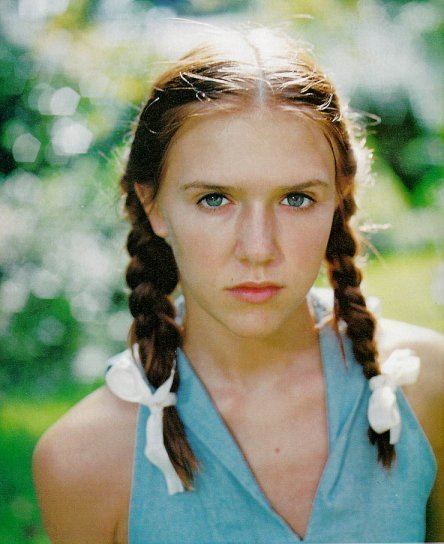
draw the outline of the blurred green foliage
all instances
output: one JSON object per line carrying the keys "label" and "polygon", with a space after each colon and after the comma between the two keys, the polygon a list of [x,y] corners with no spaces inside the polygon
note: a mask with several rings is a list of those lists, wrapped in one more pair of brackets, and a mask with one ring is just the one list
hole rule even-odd
{"label": "blurred green foliage", "polygon": [[0,458],[1,474],[0,542],[46,542],[39,520],[30,478],[31,453],[38,436],[68,408],[99,384],[108,357],[124,348],[130,320],[124,276],[127,259],[124,240],[128,229],[121,215],[118,180],[127,151],[133,121],[155,75],[166,68],[169,60],[212,32],[212,24],[264,23],[276,26],[314,44],[314,55],[367,126],[368,144],[375,153],[373,184],[360,189],[359,213],[371,253],[382,253],[382,262],[372,257],[364,269],[364,292],[380,297],[384,316],[443,330],[444,291],[442,243],[444,187],[442,152],[443,130],[441,65],[444,33],[439,0],[421,2],[332,0],[245,2],[234,0],[59,0],[55,1],[5,0],[0,5],[0,387],[2,394],[0,410]]}
{"label": "blurred green foliage", "polygon": [[435,2],[416,3],[336,2],[315,2],[290,3],[274,0],[265,4],[230,2],[226,1],[150,2],[123,0],[119,2],[92,1],[41,3],[19,0],[1,4],[0,104],[2,133],[0,144],[1,170],[0,188],[2,225],[0,267],[0,291],[3,302],[0,312],[0,333],[5,339],[0,345],[0,385],[5,388],[26,384],[30,391],[55,387],[67,374],[94,373],[93,357],[103,360],[124,345],[129,323],[124,282],[126,225],[121,219],[118,181],[130,137],[131,124],[154,76],[165,68],[167,61],[213,31],[208,21],[183,20],[182,15],[226,13],[228,24],[237,24],[247,19],[279,26],[315,44],[314,54],[337,83],[340,93],[368,124],[368,144],[375,152],[374,185],[364,188],[359,207],[365,224],[391,225],[366,235],[380,253],[431,247],[438,251],[442,226],[439,210],[444,192],[439,150],[442,139],[442,117],[435,97],[439,88],[438,63],[442,32]]}
{"label": "blurred green foliage", "polygon": [[2,400],[0,409],[0,542],[7,544],[20,544],[30,542],[34,544],[50,544],[43,530],[34,491],[31,473],[32,455],[36,442],[43,432],[79,400],[102,384],[100,380],[87,385],[82,385],[67,381],[65,376],[65,382],[49,397],[43,392],[30,398],[26,395],[26,391],[9,392]]}

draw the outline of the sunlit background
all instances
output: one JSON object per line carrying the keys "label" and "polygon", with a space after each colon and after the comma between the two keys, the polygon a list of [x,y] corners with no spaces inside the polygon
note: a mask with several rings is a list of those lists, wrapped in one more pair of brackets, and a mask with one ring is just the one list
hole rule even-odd
{"label": "sunlit background", "polygon": [[374,183],[363,190],[359,199],[361,224],[381,226],[377,230],[367,227],[368,251],[363,286],[366,295],[379,298],[381,315],[444,331],[443,177],[443,119],[442,82],[443,24],[439,1],[343,1],[137,0],[2,0],[0,7],[0,162],[0,398],[0,542],[48,543],[41,526],[31,482],[31,452],[40,434],[81,397],[102,384],[107,357],[124,349],[130,318],[123,275],[128,260],[124,247],[128,227],[122,218],[118,182],[130,136],[131,124],[154,76],[165,68],[166,63],[215,30],[213,25],[270,24],[309,42],[318,61],[368,127],[368,144],[374,155]]}

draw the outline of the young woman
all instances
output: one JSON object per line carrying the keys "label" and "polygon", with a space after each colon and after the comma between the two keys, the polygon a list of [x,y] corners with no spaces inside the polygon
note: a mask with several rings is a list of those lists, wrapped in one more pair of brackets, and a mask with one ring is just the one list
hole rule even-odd
{"label": "young woman", "polygon": [[[225,31],[212,44],[193,49],[157,79],[139,117],[121,186],[131,227],[126,246],[131,258],[127,271],[130,310],[134,318],[127,350],[110,359],[105,385],[81,401],[43,435],[34,454],[35,483],[47,532],[54,543],[183,543],[404,542],[444,539],[442,391],[443,336],[431,330],[374,316],[360,290],[361,273],[355,261],[360,245],[352,227],[357,186],[368,174],[368,157],[349,113],[330,82],[299,43],[274,30],[256,29],[242,33]],[[331,290],[313,287],[322,265],[326,264]]]}

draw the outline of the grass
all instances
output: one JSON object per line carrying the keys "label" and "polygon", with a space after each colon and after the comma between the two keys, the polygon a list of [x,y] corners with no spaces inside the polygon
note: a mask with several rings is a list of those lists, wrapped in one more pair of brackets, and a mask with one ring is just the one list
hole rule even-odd
{"label": "grass", "polygon": [[[32,483],[31,468],[32,452],[39,437],[46,429],[79,400],[103,382],[99,382],[88,386],[70,383],[49,398],[34,399],[14,393],[4,395],[0,411],[0,518],[0,542],[7,544],[50,544],[42,528]],[[439,260],[438,256],[431,251],[425,251],[406,255],[401,254],[385,256],[383,264],[374,259],[368,263],[364,270],[364,280],[363,289],[365,294],[376,296],[380,299],[384,316],[443,331],[443,315],[442,308],[432,300],[431,287]]]}
{"label": "grass", "polygon": [[92,385],[67,384],[66,389],[43,401],[22,396],[18,392],[4,396],[0,411],[0,542],[7,544],[49,544],[49,540],[44,534],[32,482],[32,455],[36,442],[43,432],[72,406],[100,384],[96,383]]}

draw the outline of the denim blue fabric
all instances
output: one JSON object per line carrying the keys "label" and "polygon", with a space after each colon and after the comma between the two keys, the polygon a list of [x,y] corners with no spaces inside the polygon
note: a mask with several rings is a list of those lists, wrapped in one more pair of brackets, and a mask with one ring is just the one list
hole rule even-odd
{"label": "denim blue fabric", "polygon": [[[367,436],[367,407],[370,394],[368,383],[354,357],[350,339],[341,331],[347,365],[341,357],[340,342],[329,323],[320,327],[320,345],[326,390],[326,404],[328,419],[329,454],[317,488],[306,532],[303,539],[293,531],[283,518],[274,511],[260,487],[239,447],[189,360],[181,349],[177,349],[177,362],[180,374],[177,409],[182,420],[191,447],[200,461],[202,468],[195,481],[194,490],[169,496],[163,474],[144,456],[145,432],[149,408],[140,404],[138,414],[129,515],[129,544],[199,544],[210,543],[293,544],[299,542],[358,542],[363,543],[424,542],[426,504],[437,474],[437,461],[429,441],[400,388],[396,392],[402,423],[401,440],[396,444],[397,458],[389,474],[376,459],[377,448],[371,445]],[[318,323],[328,314],[329,309],[321,290],[313,287],[308,294]],[[295,436],[295,440],[300,439],[303,448],[304,438]]]}

